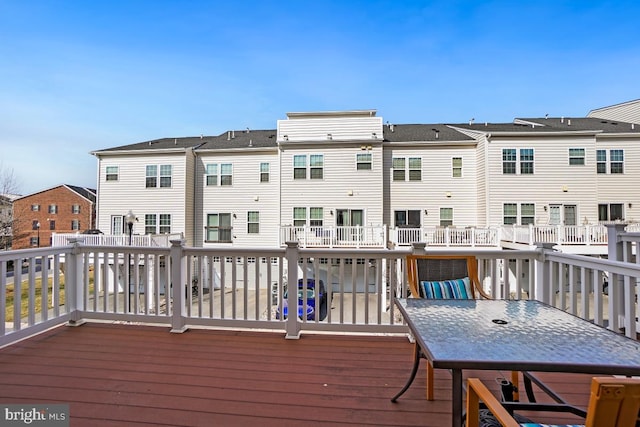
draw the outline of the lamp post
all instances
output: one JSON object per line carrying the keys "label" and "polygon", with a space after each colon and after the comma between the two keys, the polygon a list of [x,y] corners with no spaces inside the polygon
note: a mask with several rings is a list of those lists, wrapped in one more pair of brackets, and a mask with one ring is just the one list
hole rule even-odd
{"label": "lamp post", "polygon": [[125,217],[125,221],[127,225],[128,229],[129,242],[129,246],[131,246],[132,242],[132,234],[134,222],[138,220],[131,210],[129,210]]}
{"label": "lamp post", "polygon": [[40,247],[40,222],[38,221],[36,222],[37,236],[37,247]]}
{"label": "lamp post", "polygon": [[[132,234],[134,222],[138,220],[135,215],[130,209],[125,216],[125,221],[127,225],[129,241],[129,246],[133,245],[132,244]],[[131,253],[128,253],[128,294],[129,308],[129,312],[131,312],[131,295],[132,291],[131,288],[132,284],[131,275],[132,271],[131,266]]]}

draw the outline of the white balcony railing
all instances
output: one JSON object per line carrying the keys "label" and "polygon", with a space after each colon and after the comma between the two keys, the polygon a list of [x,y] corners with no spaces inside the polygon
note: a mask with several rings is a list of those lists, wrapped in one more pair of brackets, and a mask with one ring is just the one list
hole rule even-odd
{"label": "white balcony railing", "polygon": [[[186,248],[179,239],[170,247],[134,246],[95,246],[73,241],[68,246],[0,252],[0,313],[5,318],[0,324],[0,346],[66,322],[77,324],[85,320],[140,322],[168,325],[176,332],[194,326],[208,326],[280,330],[292,338],[304,331],[391,333],[406,333],[406,328],[392,303],[394,296],[408,296],[404,259],[407,254],[424,250],[417,247],[390,248],[304,248],[290,241],[285,248]],[[479,276],[486,290],[496,298],[537,299],[617,331],[635,338],[640,267],[636,256],[640,234],[615,229],[624,248],[613,245],[608,259],[562,253],[547,249],[507,250],[480,248],[426,248],[444,254],[473,254],[479,259]],[[315,305],[318,315],[282,317],[285,301],[290,308],[299,305],[297,292],[285,292],[290,285],[311,281],[324,289],[315,297],[304,294],[303,306]]]}
{"label": "white balcony railing", "polygon": [[69,245],[70,239],[81,239],[85,245],[100,246],[122,246],[129,245],[133,246],[162,247],[169,247],[171,240],[183,238],[182,233],[164,234],[131,235],[131,240],[128,235],[122,234],[116,235],[94,234],[68,233],[53,233],[51,246],[56,247],[65,246]]}
{"label": "white balcony railing", "polygon": [[337,226],[333,227],[313,226],[281,226],[280,231],[280,240],[282,245],[291,241],[297,241],[301,247],[351,248],[364,248],[369,247],[378,248],[382,248],[386,247],[387,241],[387,230],[386,226]]}

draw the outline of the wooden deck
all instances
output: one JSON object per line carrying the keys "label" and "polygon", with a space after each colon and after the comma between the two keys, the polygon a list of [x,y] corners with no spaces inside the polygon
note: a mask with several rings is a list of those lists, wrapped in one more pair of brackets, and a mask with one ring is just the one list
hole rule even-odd
{"label": "wooden deck", "polygon": [[[294,426],[339,425],[362,426],[447,426],[451,425],[450,374],[446,371],[436,370],[436,401],[425,401],[424,372],[422,368],[412,387],[394,404],[389,400],[404,384],[412,364],[412,346],[405,337],[368,336],[305,335],[299,340],[285,340],[282,333],[248,331],[192,330],[179,334],[169,333],[167,328],[116,324],[91,323],[75,328],[62,326],[0,350],[0,403],[69,403],[71,415],[71,426]],[[582,375],[554,375],[544,376],[559,393],[572,402],[586,406],[590,377]],[[499,389],[495,379],[500,373],[476,371],[467,375],[482,377],[493,390]],[[540,421],[573,418],[566,416],[560,419],[543,417]]]}

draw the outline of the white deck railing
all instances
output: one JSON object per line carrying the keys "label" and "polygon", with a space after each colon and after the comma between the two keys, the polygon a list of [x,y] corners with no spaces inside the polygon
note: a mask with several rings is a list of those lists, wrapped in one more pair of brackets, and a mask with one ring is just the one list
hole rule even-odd
{"label": "white deck railing", "polygon": [[[394,297],[408,295],[404,260],[407,253],[424,251],[419,246],[393,249],[302,248],[295,242],[288,242],[287,247],[238,249],[184,247],[181,241],[173,241],[172,247],[112,246],[89,246],[74,240],[71,246],[0,252],[0,312],[5,318],[0,325],[0,346],[53,326],[67,322],[75,324],[84,320],[98,320],[155,323],[169,326],[176,332],[195,326],[201,326],[281,330],[291,338],[304,331],[391,333],[405,333],[406,328],[392,303]],[[637,312],[636,301],[640,267],[633,255],[640,240],[640,233],[627,233],[618,229],[621,245],[609,260],[562,253],[542,248],[531,250],[507,250],[480,248],[430,248],[426,250],[446,254],[473,254],[479,259],[479,276],[486,290],[497,298],[529,298],[543,301],[617,331],[623,328],[628,336],[635,337]],[[293,283],[307,283],[309,279],[322,280],[326,299],[325,313],[309,317],[290,316],[285,320],[281,314],[286,288]],[[289,307],[297,306],[296,292],[287,295]]]}
{"label": "white deck railing", "polygon": [[94,234],[68,233],[53,233],[51,246],[56,247],[65,246],[69,245],[70,240],[82,239],[85,245],[100,246],[140,246],[163,247],[170,247],[170,240],[178,239],[183,237],[182,233],[164,234],[132,235],[130,239],[128,235],[122,234],[116,235]]}
{"label": "white deck railing", "polygon": [[383,248],[387,245],[387,226],[338,226],[334,227],[312,226],[280,226],[280,241],[282,245],[290,241],[297,241],[301,247],[351,248],[364,248],[368,247]]}

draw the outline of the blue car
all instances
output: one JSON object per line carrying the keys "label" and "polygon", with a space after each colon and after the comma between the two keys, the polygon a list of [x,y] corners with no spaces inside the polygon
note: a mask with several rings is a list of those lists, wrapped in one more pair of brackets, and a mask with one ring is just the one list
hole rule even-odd
{"label": "blue car", "polygon": [[[307,286],[304,286],[302,278],[298,280],[298,287],[297,291],[298,297],[298,305],[297,310],[299,318],[309,320],[315,320],[317,315],[319,320],[325,320],[327,313],[327,296],[325,287],[323,281],[319,279],[317,288],[315,279],[309,278],[307,281]],[[281,318],[286,319],[288,315],[288,308],[287,293],[285,290],[282,303],[282,307],[278,307],[276,314],[277,319]],[[306,306],[304,302],[306,292]]]}

